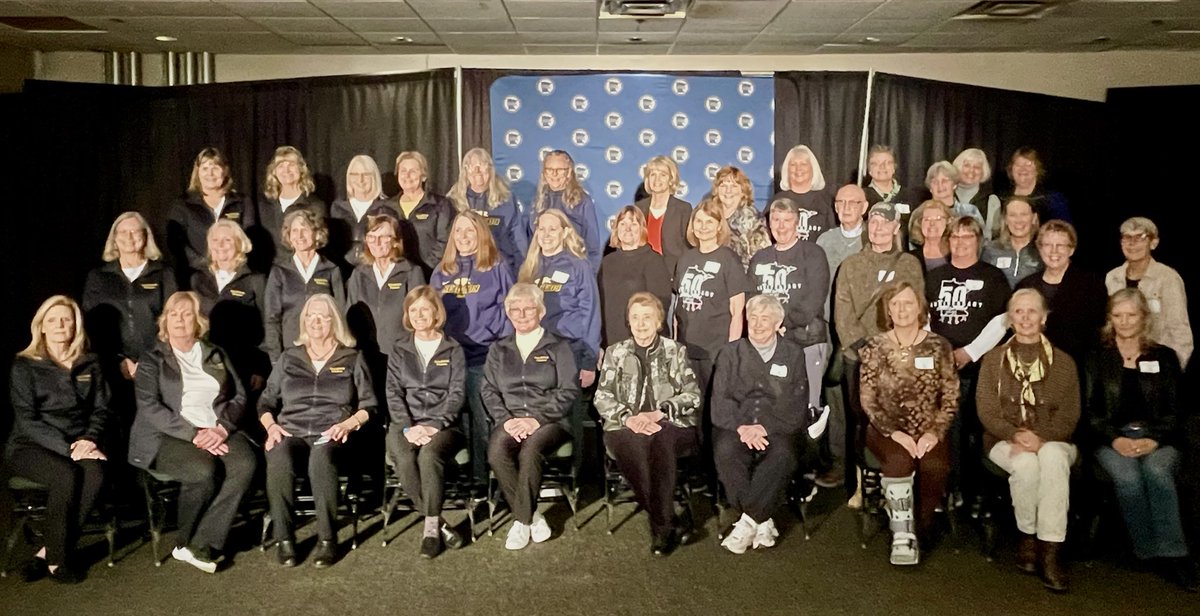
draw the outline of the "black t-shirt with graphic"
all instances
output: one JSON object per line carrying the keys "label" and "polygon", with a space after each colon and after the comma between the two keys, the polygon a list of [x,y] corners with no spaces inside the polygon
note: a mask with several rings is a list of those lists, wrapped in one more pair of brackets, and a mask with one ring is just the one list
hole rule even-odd
{"label": "black t-shirt with graphic", "polygon": [[[777,193],[772,199],[787,198],[792,200],[799,206],[798,237],[803,242],[815,243],[818,237],[825,231],[839,225],[834,205],[836,190],[828,186],[820,190],[814,190],[801,194],[789,190]],[[769,204],[767,209],[763,215],[769,217]]]}
{"label": "black t-shirt with graphic", "polygon": [[752,294],[754,287],[746,275],[740,259],[732,249],[722,246],[705,255],[695,248],[684,251],[676,265],[674,288],[677,296],[675,314],[679,326],[676,338],[687,346],[689,357],[701,359],[713,358],[719,349],[727,343],[731,317],[728,300],[740,293]]}
{"label": "black t-shirt with graphic", "polygon": [[751,260],[748,272],[757,293],[774,296],[783,304],[785,312],[783,323],[786,337],[803,346],[827,341],[824,308],[830,292],[830,276],[824,250],[814,243],[797,242],[790,249],[780,251],[777,246],[766,247],[758,251]]}
{"label": "black t-shirt with graphic", "polygon": [[973,266],[959,269],[949,262],[926,273],[926,296],[929,306],[931,330],[947,339],[956,349],[965,346],[974,340],[993,317],[1004,312],[1011,290],[1003,273],[993,265],[978,260]]}

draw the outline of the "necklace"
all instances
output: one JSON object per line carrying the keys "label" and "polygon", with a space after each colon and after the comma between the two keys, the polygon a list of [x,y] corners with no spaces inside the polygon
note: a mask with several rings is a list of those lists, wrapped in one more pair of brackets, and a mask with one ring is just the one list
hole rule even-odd
{"label": "necklace", "polygon": [[898,333],[894,328],[891,333],[899,349],[901,359],[906,359],[910,354],[912,346],[916,344],[918,338],[920,337],[921,333],[920,329],[918,329],[911,342],[906,345],[899,339]]}
{"label": "necklace", "polygon": [[1141,350],[1140,345],[1135,346],[1132,352],[1126,352],[1118,340],[1117,346],[1118,350],[1122,356],[1124,363],[1128,364],[1136,361],[1140,356],[1140,352]]}

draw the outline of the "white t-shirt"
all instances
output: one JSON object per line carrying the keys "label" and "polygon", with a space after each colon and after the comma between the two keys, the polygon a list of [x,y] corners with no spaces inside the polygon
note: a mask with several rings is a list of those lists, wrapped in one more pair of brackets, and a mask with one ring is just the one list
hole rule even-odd
{"label": "white t-shirt", "polygon": [[210,428],[217,425],[217,416],[213,407],[213,402],[220,392],[220,383],[212,376],[202,369],[203,357],[201,345],[197,341],[186,353],[172,348],[173,353],[180,366],[182,381],[182,400],[180,412],[183,418],[198,428]]}
{"label": "white t-shirt", "polygon": [[378,266],[378,262],[372,268],[378,288],[382,288],[390,276],[395,266],[395,262],[390,262],[385,270],[381,272]]}
{"label": "white t-shirt", "polygon": [[372,204],[372,201],[361,201],[356,199],[350,198],[349,201],[351,207],[354,213],[356,220],[361,222],[363,217]]}
{"label": "white t-shirt", "polygon": [[437,348],[441,344],[443,337],[439,336],[432,340],[424,340],[414,337],[414,342],[423,366],[427,366],[436,352]]}
{"label": "white t-shirt", "polygon": [[236,273],[232,271],[218,270],[215,273],[215,278],[219,292],[223,290],[233,279]]}
{"label": "white t-shirt", "polygon": [[279,200],[281,206],[281,210],[286,213],[286,210],[300,198],[299,196],[294,198],[285,198],[281,196]]}
{"label": "white t-shirt", "polygon": [[307,267],[303,265],[300,259],[297,255],[293,255],[293,262],[297,270],[302,276],[306,283],[310,281],[315,272],[319,259],[315,254]]}
{"label": "white t-shirt", "polygon": [[141,274],[144,270],[148,261],[143,261],[140,265],[130,268],[121,268],[126,278],[131,282],[135,281]]}

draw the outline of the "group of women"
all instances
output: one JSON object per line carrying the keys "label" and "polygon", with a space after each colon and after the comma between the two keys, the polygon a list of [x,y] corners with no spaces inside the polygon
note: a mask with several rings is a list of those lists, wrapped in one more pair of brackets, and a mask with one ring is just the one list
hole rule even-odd
{"label": "group of women", "polygon": [[[49,298],[34,316],[30,346],[14,361],[12,397],[18,420],[7,451],[9,468],[48,487],[53,525],[29,575],[78,580],[67,558],[78,525],[100,492],[109,453],[125,454],[131,465],[182,484],[176,558],[209,573],[217,570],[239,504],[265,458],[267,494],[280,565],[298,563],[293,514],[296,475],[307,476],[316,509],[317,544],[309,559],[319,568],[336,562],[339,472],[371,441],[354,433],[384,429],[388,459],[424,523],[420,551],[429,558],[463,541],[441,516],[446,467],[464,446],[479,484],[493,475],[514,517],[504,545],[514,551],[553,533],[537,506],[543,465],[586,410],[583,392],[593,390],[607,450],[650,516],[651,552],[665,556],[692,536],[691,521],[674,510],[678,459],[700,456],[715,473],[737,518],[721,535],[729,552],[772,547],[780,535],[774,519],[797,469],[812,470],[824,402],[846,409],[830,417],[833,484],[869,450],[880,468],[893,537],[891,563],[916,564],[941,502],[977,482],[965,469],[990,460],[1010,481],[1022,565],[1059,591],[1068,583],[1056,555],[1066,532],[1068,474],[1077,455],[1075,427],[1086,401],[1091,452],[1112,479],[1140,558],[1167,559],[1182,580],[1189,573],[1172,474],[1178,466],[1176,382],[1192,348],[1181,278],[1149,256],[1159,240],[1153,222],[1135,217],[1121,227],[1126,263],[1102,281],[1070,266],[1077,239],[1062,195],[1044,190],[1037,152],[1018,149],[1009,164],[1013,195],[992,194],[988,158],[977,148],[929,167],[923,203],[895,179],[896,155],[884,145],[871,148],[866,185],[829,186],[812,149],[797,145],[785,157],[781,190],[760,213],[747,176],[734,166],[716,172],[710,195],[694,207],[676,197],[680,172],[670,157],[653,157],[643,168],[646,198],[620,210],[605,230],[567,152],[547,153],[533,204],[521,206],[481,148],[465,153],[459,179],[444,197],[430,190],[425,156],[405,151],[394,160],[400,194],[385,199],[379,167],[368,155],[355,156],[346,168],[345,197],[326,209],[299,150],[277,148],[256,203],[236,192],[223,154],[209,147],[196,157],[187,196],[170,209],[166,238],[175,269],[165,265],[147,220],[129,211],[113,222],[100,267],[89,275],[81,306],[63,295]],[[823,381],[840,372],[846,399]]]}

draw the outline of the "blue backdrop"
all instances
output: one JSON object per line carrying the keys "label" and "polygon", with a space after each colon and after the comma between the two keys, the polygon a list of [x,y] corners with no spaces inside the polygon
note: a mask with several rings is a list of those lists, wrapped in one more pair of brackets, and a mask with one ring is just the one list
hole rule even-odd
{"label": "blue backdrop", "polygon": [[641,169],[655,155],[671,156],[679,166],[683,183],[676,195],[694,205],[709,192],[715,172],[724,165],[738,165],[751,179],[759,209],[773,192],[774,81],[769,77],[684,77],[654,74],[591,74],[562,76],[506,76],[495,81],[490,89],[493,155],[498,173],[504,174],[523,204],[530,205],[539,179],[541,158],[550,150],[561,149],[571,152],[579,179],[596,203],[602,225],[622,207],[632,203],[642,180]]}

